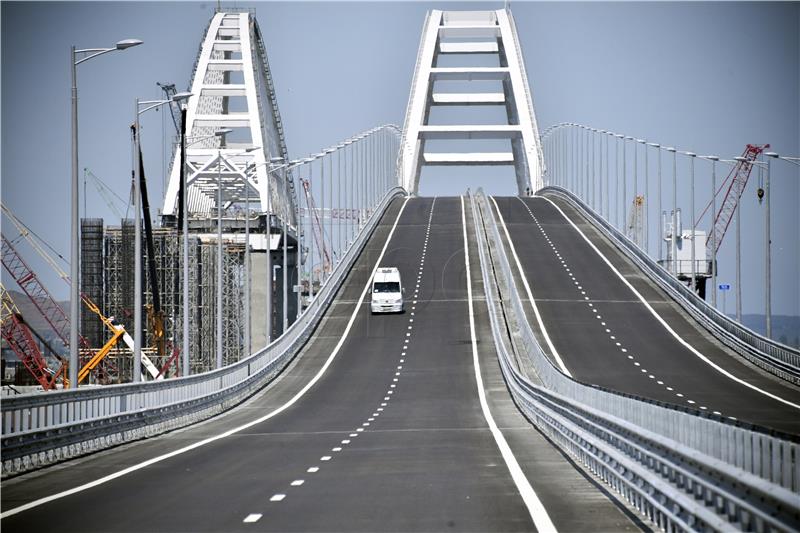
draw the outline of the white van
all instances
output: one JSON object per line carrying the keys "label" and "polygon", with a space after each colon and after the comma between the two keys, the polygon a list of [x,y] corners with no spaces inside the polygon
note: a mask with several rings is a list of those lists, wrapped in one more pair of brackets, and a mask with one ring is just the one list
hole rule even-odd
{"label": "white van", "polygon": [[395,267],[382,267],[377,270],[374,276],[372,284],[371,309],[371,313],[376,313],[395,312],[402,313],[404,309],[403,298],[403,290],[399,270]]}

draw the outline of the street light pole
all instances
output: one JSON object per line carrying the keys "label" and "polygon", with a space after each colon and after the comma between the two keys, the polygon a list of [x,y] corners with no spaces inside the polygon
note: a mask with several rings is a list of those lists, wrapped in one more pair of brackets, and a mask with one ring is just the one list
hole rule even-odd
{"label": "street light pole", "polygon": [[670,247],[672,258],[673,270],[673,274],[676,278],[678,275],[677,250],[677,172],[676,149],[673,147],[669,147],[665,149],[673,154],[673,178],[672,211],[671,247]]}
{"label": "street light pole", "polygon": [[[71,202],[70,253],[70,324],[68,378],[71,387],[78,388],[79,358],[80,285],[80,221],[78,159],[78,114],[77,65],[100,55],[117,50],[123,50],[143,43],[135,39],[126,39],[116,43],[115,47],[109,48],[77,49],[73,44],[70,48],[71,97]],[[85,56],[77,60],[78,54]]]}
{"label": "street light pole", "polygon": [[72,84],[71,91],[71,112],[72,148],[71,203],[72,207],[71,228],[70,275],[71,282],[70,289],[70,352],[68,373],[69,377],[69,382],[73,388],[77,388],[78,384],[79,361],[78,338],[79,321],[80,317],[79,310],[80,289],[79,285],[80,265],[79,244],[80,240],[79,225],[79,186],[78,167],[77,78],[75,58],[76,50],[72,45],[70,59]]}
{"label": "street light pole", "polygon": [[695,162],[696,154],[692,152],[685,152],[686,155],[690,157],[690,201],[691,223],[691,276],[690,285],[693,291],[696,292],[696,240],[695,199]]}
{"label": "street light pole", "polygon": [[141,351],[142,329],[141,258],[141,200],[140,169],[139,161],[140,141],[139,99],[135,98],[135,105],[134,152],[134,221],[135,232],[134,253],[134,359],[132,371],[132,381],[137,382],[141,380]]}
{"label": "street light pole", "polygon": [[189,239],[187,190],[185,160],[186,144],[186,131],[187,111],[186,106],[182,106],[181,115],[181,156],[180,160],[181,190],[181,211],[180,215],[183,232],[182,238],[183,256],[182,272],[183,276],[182,285],[183,342],[182,359],[183,376],[189,376],[191,371],[189,353],[190,348],[189,317],[190,308],[189,303]]}
{"label": "street light pole", "polygon": [[282,295],[283,299],[282,304],[282,317],[283,321],[281,334],[285,333],[288,326],[288,236],[288,189],[287,178],[288,172],[285,166],[283,169],[283,191],[284,195],[283,208],[283,255],[282,278]]}
{"label": "street light pole", "polygon": [[645,165],[645,183],[644,181],[645,189],[644,215],[645,223],[645,252],[649,257],[649,232],[650,234],[649,225],[649,152],[646,140],[641,140],[644,149]]}
{"label": "street light pole", "polygon": [[222,237],[222,194],[221,171],[222,166],[221,147],[218,148],[217,205],[217,293],[216,326],[217,341],[216,352],[216,369],[222,368],[223,362],[223,329],[222,316],[223,300],[222,296],[223,288],[223,263],[222,256],[223,252]]}
{"label": "street light pole", "polygon": [[[141,224],[142,220],[141,205],[141,181],[140,168],[141,160],[140,156],[141,148],[140,116],[144,113],[175,101],[179,101],[189,98],[193,94],[184,92],[175,94],[170,100],[142,101],[135,99],[134,142],[134,220],[135,233],[134,240],[134,333],[134,364],[132,372],[132,379],[135,383],[141,380],[142,319],[142,275]],[[139,107],[143,105],[147,106],[143,110]]]}
{"label": "street light pole", "polygon": [[716,163],[720,158],[716,156],[709,156],[708,159],[710,159],[712,163],[712,175],[711,188],[712,202],[711,225],[712,267],[712,304],[715,309],[717,308],[717,263],[716,259],[717,255],[717,251],[716,232],[714,226],[717,212],[716,209]]}
{"label": "street light pole", "polygon": [[765,191],[766,204],[765,237],[765,264],[766,268],[765,277],[766,291],[765,295],[766,329],[766,337],[772,338],[771,315],[771,227],[770,204],[770,182],[771,160],[780,156],[774,152],[767,152],[766,170]]}

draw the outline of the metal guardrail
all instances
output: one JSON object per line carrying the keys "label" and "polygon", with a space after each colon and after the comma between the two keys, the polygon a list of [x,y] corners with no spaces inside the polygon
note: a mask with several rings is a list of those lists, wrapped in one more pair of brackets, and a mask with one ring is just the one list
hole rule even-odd
{"label": "metal guardrail", "polygon": [[666,292],[686,311],[721,341],[752,363],[773,374],[796,384],[800,384],[800,351],[765,337],[743,326],[721,313],[694,293],[690,288],[669,273],[635,244],[568,190],[555,186],[549,186],[540,190],[537,194],[549,193],[562,198],[569,202],[596,227],[602,231],[615,245],[662,289]]}
{"label": "metal guardrail", "polygon": [[[527,417],[552,440],[651,520],[658,527],[667,531],[684,530],[798,530],[800,523],[800,444],[699,413],[672,408],[580,383],[561,373],[544,354],[526,320],[523,306],[493,213],[483,193],[479,191],[472,199],[472,211],[493,338],[504,377],[515,402]],[[515,355],[507,340],[506,315],[515,320],[521,340],[517,346],[530,361],[543,386],[534,384],[515,367]]]}
{"label": "metal guardrail", "polygon": [[3,474],[14,474],[88,452],[173,429],[207,418],[239,403],[271,381],[302,348],[321,320],[386,209],[395,197],[406,194],[405,190],[395,186],[387,192],[316,298],[296,322],[291,325],[284,334],[262,350],[236,363],[214,371],[170,380],[115,385],[23,395],[2,399],[2,444]]}

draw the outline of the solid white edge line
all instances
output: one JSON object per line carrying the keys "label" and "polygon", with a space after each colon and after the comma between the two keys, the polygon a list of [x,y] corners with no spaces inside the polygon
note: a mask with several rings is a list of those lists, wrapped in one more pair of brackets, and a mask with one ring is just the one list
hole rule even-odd
{"label": "solid white edge line", "polygon": [[539,311],[526,276],[521,266],[521,263],[516,252],[515,247],[509,233],[502,215],[494,197],[492,195],[491,199],[494,205],[514,258],[517,269],[520,275],[529,300],[530,305],[533,309],[536,319],[543,336],[561,371],[569,377],[573,377],[563,361],[559,353],[550,338]]}
{"label": "solid white edge line", "polygon": [[552,531],[557,531],[546,510],[522,470],[504,436],[495,423],[487,402],[481,373],[478,353],[472,292],[468,241],[467,236],[464,197],[461,195],[462,226],[463,230],[465,265],[466,269],[470,333],[473,361],[480,405],[482,412],[512,478],[526,506],[536,528],[539,532]]}
{"label": "solid white edge line", "polygon": [[1,513],[0,519],[8,517],[58,499],[90,489],[146,467],[232,435],[268,420],[292,406],[324,375],[338,353],[346,339],[360,309],[373,277],[383,257],[392,238],[400,218],[410,197],[406,197],[372,271],[356,304],[349,321],[339,341],[322,367],[314,377],[284,405],[259,418],[215,436],[207,438],[179,449],[156,457],[85,484],[45,497],[33,501]]}
{"label": "solid white edge line", "polygon": [[550,203],[569,223],[619,278],[633,293],[664,328],[681,344],[701,360],[723,375],[736,382],[744,386],[782,403],[794,408],[800,409],[800,405],[794,403],[781,397],[762,389],[735,376],[706,357],[681,337],[669,325],[654,309],[646,300],[620,272],[616,268],[610,261],[591,241],[571,219],[562,211],[560,207],[547,197],[537,195],[536,197],[544,200]]}

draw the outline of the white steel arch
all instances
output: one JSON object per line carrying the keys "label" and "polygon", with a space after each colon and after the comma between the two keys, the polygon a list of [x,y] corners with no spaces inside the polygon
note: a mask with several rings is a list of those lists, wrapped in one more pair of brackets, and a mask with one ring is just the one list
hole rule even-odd
{"label": "white steel arch", "polygon": [[[406,114],[400,163],[401,185],[413,194],[418,191],[421,167],[425,165],[514,165],[519,194],[537,190],[543,186],[543,159],[535,113],[515,26],[510,10],[505,9],[493,11],[429,11],[424,25]],[[504,105],[507,113],[507,123],[488,125],[429,125],[428,120],[432,107],[441,105]],[[424,151],[427,140],[462,140],[466,139],[506,139],[510,141],[511,152],[434,153]],[[438,67],[439,56],[448,54],[498,54],[500,67]],[[437,91],[436,81],[499,81],[502,92],[483,92],[451,93]]]}
{"label": "white steel arch", "polygon": [[[292,226],[296,221],[294,190],[289,180],[284,188],[283,173],[269,175],[268,163],[272,157],[288,158],[281,122],[265,49],[253,12],[228,11],[215,13],[211,20],[199,51],[190,90],[193,95],[187,102],[186,151],[187,204],[189,213],[208,214],[217,207],[218,190],[222,189],[222,205],[243,202],[248,195],[252,204],[263,212],[287,213]],[[177,216],[180,181],[180,145],[175,151],[163,208],[164,216]],[[214,133],[231,128],[231,133],[220,135]]]}

